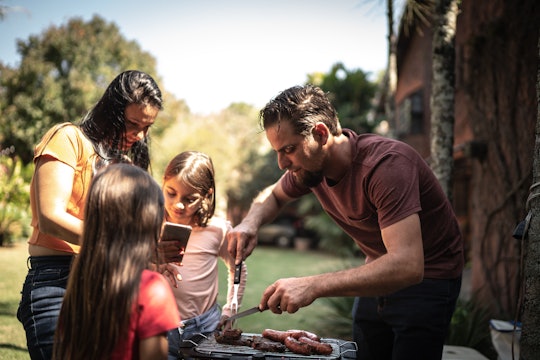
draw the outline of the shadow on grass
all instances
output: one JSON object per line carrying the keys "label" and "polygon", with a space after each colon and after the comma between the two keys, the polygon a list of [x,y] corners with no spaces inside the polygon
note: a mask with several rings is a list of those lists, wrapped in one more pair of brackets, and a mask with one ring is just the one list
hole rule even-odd
{"label": "shadow on grass", "polygon": [[13,344],[5,343],[0,343],[0,349],[4,349],[16,351],[28,352],[27,348],[25,347],[18,346]]}
{"label": "shadow on grass", "polygon": [[0,316],[16,316],[17,309],[18,307],[18,303],[16,302],[0,302]]}

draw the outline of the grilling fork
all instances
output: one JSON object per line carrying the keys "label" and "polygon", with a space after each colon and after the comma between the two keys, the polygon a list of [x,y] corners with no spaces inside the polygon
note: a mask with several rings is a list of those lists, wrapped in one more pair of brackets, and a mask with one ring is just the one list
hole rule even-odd
{"label": "grilling fork", "polygon": [[242,265],[242,261],[240,264],[236,265],[235,266],[234,280],[233,291],[233,297],[231,301],[231,311],[234,316],[238,311],[238,290],[240,282]]}

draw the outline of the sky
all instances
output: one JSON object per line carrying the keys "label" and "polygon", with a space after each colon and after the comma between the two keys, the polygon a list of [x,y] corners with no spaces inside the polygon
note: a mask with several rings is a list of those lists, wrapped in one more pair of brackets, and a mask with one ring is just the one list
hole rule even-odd
{"label": "sky", "polygon": [[305,83],[309,73],[328,72],[335,63],[342,62],[347,70],[359,69],[370,74],[372,81],[387,65],[387,39],[385,2],[381,0],[126,0],[0,0],[0,5],[9,8],[0,23],[0,61],[11,66],[17,66],[21,59],[16,50],[16,39],[27,40],[30,35],[38,35],[51,25],[60,26],[75,16],[89,21],[95,13],[107,21],[116,23],[126,40],[136,41],[144,51],[149,52],[157,60],[157,72],[161,79],[160,87],[186,102],[192,113],[206,115],[219,112],[234,102],[242,102],[261,108],[273,97],[286,88]]}

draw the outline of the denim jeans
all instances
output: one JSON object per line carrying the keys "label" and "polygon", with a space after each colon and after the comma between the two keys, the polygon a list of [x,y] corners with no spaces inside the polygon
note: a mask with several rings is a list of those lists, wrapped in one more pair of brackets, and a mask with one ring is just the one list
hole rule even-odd
{"label": "denim jeans", "polygon": [[181,342],[192,337],[193,335],[200,334],[209,335],[215,331],[220,320],[221,315],[221,311],[217,303],[211,309],[199,316],[181,321],[182,326],[176,329],[169,331],[167,336],[169,344],[169,351],[168,360],[174,360],[183,358],[179,351],[180,349]]}
{"label": "denim jeans", "polygon": [[353,336],[358,346],[357,359],[368,360],[403,360],[407,359],[422,360],[441,360],[445,339],[461,287],[461,277],[453,280],[425,279],[419,284],[401,290],[389,295],[375,298],[356,298],[353,310]]}
{"label": "denim jeans", "polygon": [[51,359],[54,340],[54,335],[60,310],[67,285],[68,277],[73,256],[42,256],[28,258],[30,265],[22,290],[22,294],[17,313],[17,317],[25,329],[28,349],[31,359]]}

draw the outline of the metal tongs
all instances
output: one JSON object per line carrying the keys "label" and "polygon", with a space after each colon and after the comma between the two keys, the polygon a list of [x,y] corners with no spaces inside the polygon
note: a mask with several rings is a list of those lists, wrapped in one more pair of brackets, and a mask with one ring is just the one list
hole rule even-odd
{"label": "metal tongs", "polygon": [[233,290],[233,296],[231,302],[231,311],[233,315],[237,314],[238,310],[238,291],[241,277],[241,273],[243,261],[239,264],[235,265],[234,281]]}

